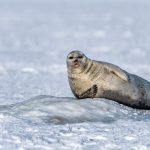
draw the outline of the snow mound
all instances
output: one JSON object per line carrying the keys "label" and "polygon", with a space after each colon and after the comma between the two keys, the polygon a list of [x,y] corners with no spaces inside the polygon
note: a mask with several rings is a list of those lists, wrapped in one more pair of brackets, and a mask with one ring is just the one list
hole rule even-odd
{"label": "snow mound", "polygon": [[133,109],[119,104],[115,102],[103,99],[90,99],[78,100],[73,98],[65,97],[56,97],[44,95],[41,95],[24,102],[11,105],[1,106],[0,108],[0,112],[14,117],[18,119],[25,120],[23,121],[28,122],[36,124],[60,124],[58,125],[65,124],[75,123],[90,122],[96,122],[111,123],[120,119],[126,120],[133,119],[137,120],[144,119],[149,119],[150,121],[150,113],[149,111],[139,110]]}

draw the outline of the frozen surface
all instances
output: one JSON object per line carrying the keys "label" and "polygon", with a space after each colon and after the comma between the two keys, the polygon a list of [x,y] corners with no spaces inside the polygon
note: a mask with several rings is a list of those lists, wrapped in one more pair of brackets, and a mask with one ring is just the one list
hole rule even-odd
{"label": "frozen surface", "polygon": [[[7,149],[14,147],[14,149],[20,148],[27,149],[94,149],[126,149],[127,146],[130,150],[131,148],[138,149],[149,147],[149,140],[143,139],[140,134],[148,138],[149,134],[150,116],[150,111],[137,110],[121,105],[115,102],[102,99],[98,99],[92,100],[90,99],[77,101],[75,98],[56,97],[40,95],[29,100],[17,104],[7,105],[0,107],[0,132],[3,134],[0,138],[1,147]],[[138,142],[138,145],[133,145]]]}
{"label": "frozen surface", "polygon": [[[38,150],[45,149],[75,149],[96,150],[100,149],[123,150],[129,149],[136,150],[146,150],[150,149],[150,115],[149,111],[134,110],[104,99],[92,101],[91,100],[79,101],[69,97],[73,97],[68,84],[66,69],[66,55],[72,50],[81,50],[89,57],[93,59],[110,62],[119,66],[131,73],[136,74],[150,81],[150,61],[149,57],[150,47],[150,2],[146,0],[81,0],[0,0],[0,105],[0,122],[0,149],[5,150],[13,149],[17,150],[30,149],[34,149]],[[56,97],[47,96],[31,98],[38,95],[52,95]]]}

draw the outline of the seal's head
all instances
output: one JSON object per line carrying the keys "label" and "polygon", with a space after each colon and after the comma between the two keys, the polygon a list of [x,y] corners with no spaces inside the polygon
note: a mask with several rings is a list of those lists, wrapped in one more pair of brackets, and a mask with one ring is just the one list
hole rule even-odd
{"label": "seal's head", "polygon": [[67,63],[68,71],[72,72],[73,73],[78,73],[82,72],[82,71],[85,67],[86,66],[87,58],[82,52],[78,51],[73,51],[69,53],[67,57]]}

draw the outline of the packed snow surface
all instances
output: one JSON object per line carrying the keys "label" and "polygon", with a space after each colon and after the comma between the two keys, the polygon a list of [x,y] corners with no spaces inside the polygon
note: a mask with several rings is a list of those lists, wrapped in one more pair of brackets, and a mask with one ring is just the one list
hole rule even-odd
{"label": "packed snow surface", "polygon": [[68,150],[72,149],[77,150],[81,149],[86,150],[146,150],[150,150],[150,111],[133,109],[105,99],[89,99],[78,101],[74,98],[70,89],[68,82],[66,67],[66,55],[73,50],[81,50],[92,59],[109,62],[117,65],[129,72],[140,76],[150,81],[150,61],[149,57],[150,53],[150,2],[146,0],[73,0],[0,0],[0,105],[0,149],[5,150],[45,150],[43,149],[52,150]]}

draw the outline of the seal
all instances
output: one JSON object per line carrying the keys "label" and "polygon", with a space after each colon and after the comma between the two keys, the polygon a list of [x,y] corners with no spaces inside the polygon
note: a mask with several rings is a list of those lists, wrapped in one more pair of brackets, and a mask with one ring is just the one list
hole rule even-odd
{"label": "seal", "polygon": [[105,98],[107,99],[116,101],[120,103],[134,108],[141,109],[150,109],[150,82],[149,82],[142,78],[138,76],[129,73],[117,66],[110,63],[100,61],[92,60],[84,55],[82,52],[78,51],[73,51],[68,54],[67,59],[67,68],[69,83],[72,91],[75,97],[79,99],[90,98]]}

